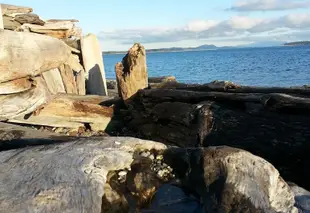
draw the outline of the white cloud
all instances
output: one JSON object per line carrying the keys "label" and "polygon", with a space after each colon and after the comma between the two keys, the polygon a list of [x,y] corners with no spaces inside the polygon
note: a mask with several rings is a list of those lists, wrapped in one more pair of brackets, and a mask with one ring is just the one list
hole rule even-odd
{"label": "white cloud", "polygon": [[239,11],[238,12],[259,11],[277,11],[294,9],[303,8],[309,8],[310,6],[310,1],[308,0],[238,0],[232,7],[227,10]]}
{"label": "white cloud", "polygon": [[251,37],[266,33],[280,31],[283,33],[288,33],[293,30],[297,30],[301,31],[310,29],[310,13],[306,13],[304,14],[292,14],[276,18],[254,18],[243,16],[235,16],[227,20],[222,21],[208,20],[204,20],[192,22],[182,27],[168,28],[155,28],[133,29],[121,29],[109,31],[103,31],[99,33],[99,38],[103,41],[114,41],[115,43],[126,44],[131,44],[135,42],[139,42],[144,44],[153,43],[177,42],[191,40],[217,39],[226,38],[233,40],[234,38]]}

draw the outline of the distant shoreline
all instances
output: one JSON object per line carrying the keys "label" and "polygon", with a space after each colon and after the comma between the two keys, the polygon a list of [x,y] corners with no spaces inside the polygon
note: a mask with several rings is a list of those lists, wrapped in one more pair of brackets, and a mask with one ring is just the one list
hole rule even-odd
{"label": "distant shoreline", "polygon": [[[146,53],[165,53],[172,52],[170,53],[177,52],[190,52],[207,51],[211,51],[229,49],[234,49],[253,48],[262,48],[273,47],[302,46],[310,46],[310,41],[302,41],[300,42],[295,42],[285,43],[281,45],[275,46],[265,46],[250,47],[244,46],[246,47],[240,46],[231,46],[219,47],[212,45],[205,45],[197,47],[189,48],[173,48],[175,47],[170,48],[150,49],[146,50]],[[103,51],[102,53],[106,55],[110,55],[115,54],[115,55],[122,54],[127,54],[127,51]]]}

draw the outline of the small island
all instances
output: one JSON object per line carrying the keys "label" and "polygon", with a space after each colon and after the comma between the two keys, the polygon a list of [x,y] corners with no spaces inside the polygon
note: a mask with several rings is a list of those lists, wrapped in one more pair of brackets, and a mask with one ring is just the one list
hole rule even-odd
{"label": "small island", "polygon": [[283,45],[288,46],[306,46],[310,45],[310,41],[298,41],[296,42],[292,42],[286,43]]}

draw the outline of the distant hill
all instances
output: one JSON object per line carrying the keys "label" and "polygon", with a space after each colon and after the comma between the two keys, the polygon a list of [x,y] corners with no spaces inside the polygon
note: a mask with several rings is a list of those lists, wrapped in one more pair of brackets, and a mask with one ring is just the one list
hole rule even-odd
{"label": "distant hill", "polygon": [[[206,50],[218,49],[220,48],[214,45],[200,45],[202,46],[194,47],[185,48],[179,47],[164,48],[152,49],[147,49],[146,51],[147,53],[160,52],[176,52],[189,51]],[[104,54],[125,54],[128,52],[126,51],[105,51]]]}
{"label": "distant hill", "polygon": [[283,45],[290,46],[303,46],[310,45],[310,41],[298,41],[296,42],[292,42],[286,43]]}

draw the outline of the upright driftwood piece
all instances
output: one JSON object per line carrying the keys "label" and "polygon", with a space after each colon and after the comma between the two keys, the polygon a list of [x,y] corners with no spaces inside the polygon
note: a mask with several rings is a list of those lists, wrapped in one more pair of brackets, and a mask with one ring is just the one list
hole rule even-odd
{"label": "upright driftwood piece", "polygon": [[86,91],[85,78],[85,72],[86,71],[82,70],[77,74],[76,78],[77,90],[77,91],[79,95],[86,95]]}
{"label": "upright driftwood piece", "polygon": [[41,73],[58,67],[69,59],[71,52],[70,48],[63,42],[57,39],[32,33],[26,33],[16,32],[5,30],[0,32],[0,53],[3,57],[0,58],[0,82],[3,82],[17,79],[18,78],[22,78],[28,76],[35,76]]}
{"label": "upright driftwood piece", "polygon": [[42,75],[46,83],[48,88],[51,93],[51,94],[64,93],[66,92],[62,78],[60,74],[60,72],[58,68],[56,68],[42,73]]}
{"label": "upright driftwood piece", "polygon": [[67,93],[74,94],[78,94],[77,92],[77,88],[75,79],[73,71],[69,65],[65,64],[63,65],[61,65],[59,69],[60,71],[61,76],[63,81],[66,92]]}
{"label": "upright driftwood piece", "polygon": [[116,76],[118,87],[120,97],[122,97],[125,102],[130,98],[137,93],[138,90],[143,89],[148,87],[148,76],[146,62],[146,53],[144,47],[141,45],[136,43],[128,52],[127,55],[123,58],[122,63],[117,63],[115,68]]}
{"label": "upright driftwood piece", "polygon": [[87,82],[86,86],[87,88],[87,93],[89,94],[102,95],[108,95],[107,90],[106,80],[103,61],[102,54],[102,53],[99,42],[97,38],[94,34],[88,34],[88,35],[84,37],[81,41],[81,45],[83,60]]}

